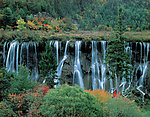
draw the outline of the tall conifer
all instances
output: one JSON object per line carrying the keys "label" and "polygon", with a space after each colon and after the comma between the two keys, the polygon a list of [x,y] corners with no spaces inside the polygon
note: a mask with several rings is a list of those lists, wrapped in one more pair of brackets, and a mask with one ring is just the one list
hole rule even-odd
{"label": "tall conifer", "polygon": [[[106,63],[108,68],[108,72],[107,72],[109,76],[109,78],[117,80],[116,82],[119,82],[120,79],[121,81],[123,77],[124,79],[125,77],[126,81],[129,81],[130,77],[129,78],[132,69],[131,62],[131,58],[130,60],[129,56],[127,52],[125,52],[125,48],[126,44],[125,41],[123,37],[124,29],[122,22],[122,10],[120,7],[119,11],[118,20],[117,32],[116,30],[115,37],[110,39],[109,38],[108,45],[108,46],[106,54]],[[116,88],[118,87],[117,85]],[[119,83],[115,83],[117,84]]]}

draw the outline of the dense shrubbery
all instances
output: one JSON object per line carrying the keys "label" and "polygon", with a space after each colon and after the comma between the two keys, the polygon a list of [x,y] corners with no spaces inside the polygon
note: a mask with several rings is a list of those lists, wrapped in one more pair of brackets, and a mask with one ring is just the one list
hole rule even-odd
{"label": "dense shrubbery", "polygon": [[132,100],[132,101],[126,98],[119,95],[121,93],[116,94],[116,92],[114,92],[112,96],[106,91],[97,89],[97,90],[92,91],[90,90],[85,90],[86,92],[90,92],[90,94],[94,96],[99,102],[103,104],[103,116],[106,117],[111,117],[109,116],[116,117],[135,117],[140,116],[138,117],[142,116],[141,117],[143,116],[144,117],[144,113],[142,113],[139,107],[138,108],[135,102],[134,101],[136,100]]}
{"label": "dense shrubbery", "polygon": [[21,66],[20,68],[19,66],[18,73],[14,73],[13,76],[13,78],[11,79],[9,88],[8,93],[18,93],[16,94],[20,93],[24,92],[24,91],[32,88],[35,87],[35,82],[31,80],[29,69],[23,66]]}
{"label": "dense shrubbery", "polygon": [[12,82],[10,82],[13,77],[11,73],[7,73],[7,72],[5,68],[1,68],[0,71],[0,100],[3,100],[4,97],[7,96],[7,93],[10,87],[11,83]]}
{"label": "dense shrubbery", "polygon": [[43,103],[40,107],[40,110],[43,115],[46,116],[52,117],[53,116],[61,117],[64,116],[81,117],[98,117],[102,116],[102,107],[94,97],[88,93],[87,93],[82,89],[78,86],[72,87],[67,85],[63,85],[56,88],[57,89],[52,89],[49,91],[47,93],[44,98],[45,101]]}
{"label": "dense shrubbery", "polygon": [[35,82],[31,80],[29,71],[26,67],[22,66],[20,66],[19,69],[18,73],[14,73],[8,72],[3,68],[0,69],[0,86],[1,98],[5,98],[3,97],[7,98],[8,96],[8,94],[17,93],[15,94],[23,93],[24,91],[32,88],[35,87]]}
{"label": "dense shrubbery", "polygon": [[148,111],[144,112],[147,114],[142,113],[139,107],[136,106],[135,102],[123,97],[119,96],[115,91],[112,97],[107,91],[101,90],[98,89],[93,91],[89,90],[84,90],[78,86],[72,87],[73,86],[63,85],[59,86],[55,89],[50,89],[48,88],[50,87],[45,84],[42,85],[36,84],[30,80],[28,76],[29,72],[26,67],[21,67],[22,71],[19,71],[18,74],[10,74],[5,71],[5,69],[1,69],[0,73],[1,77],[1,82],[4,83],[2,88],[1,89],[1,93],[5,93],[5,97],[3,97],[3,101],[0,102],[0,116],[4,117],[13,116],[66,116],[70,116],[75,117],[73,116],[86,117],[84,116],[91,117],[98,117],[102,116],[106,117],[113,116],[119,117],[117,116],[126,117],[146,116],[150,113]]}
{"label": "dense shrubbery", "polygon": [[104,103],[103,107],[104,109],[104,116],[107,117],[113,116],[114,117],[144,117],[144,113],[141,112],[139,106],[138,108],[134,101],[130,101],[129,99],[121,97],[121,96],[116,97],[118,98],[113,98],[109,99],[107,103]]}
{"label": "dense shrubbery", "polygon": [[0,117],[17,117],[17,116],[10,106],[7,101],[1,101],[0,104]]}

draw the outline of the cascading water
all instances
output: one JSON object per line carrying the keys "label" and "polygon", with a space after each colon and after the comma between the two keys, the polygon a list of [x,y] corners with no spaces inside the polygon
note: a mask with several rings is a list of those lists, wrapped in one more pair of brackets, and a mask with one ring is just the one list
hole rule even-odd
{"label": "cascading water", "polygon": [[92,66],[91,64],[92,72],[92,82],[93,90],[99,88],[103,88],[103,87],[100,80],[99,65],[97,57],[97,42],[96,41],[92,41]]}
{"label": "cascading water", "polygon": [[[59,79],[61,76],[61,74],[64,62],[67,58],[67,49],[69,41],[67,41],[65,46],[65,50],[63,58],[60,62],[57,68],[57,75]],[[55,79],[54,82],[58,83],[59,86],[60,82],[58,79],[57,79]]]}
{"label": "cascading water", "polygon": [[73,80],[73,86],[75,82],[75,79],[78,79],[78,85],[82,88],[84,88],[83,78],[82,77],[82,73],[80,61],[80,51],[81,41],[76,41],[75,46],[75,58],[74,67]]}
{"label": "cascading water", "polygon": [[27,56],[27,66],[29,69],[29,43],[26,43]]}
{"label": "cascading water", "polygon": [[[18,41],[14,41],[10,43],[9,51],[8,51],[6,63],[6,67],[7,71],[15,72],[16,68],[15,67],[15,56],[16,58],[17,63],[16,61],[17,64],[18,62],[18,55],[15,55],[18,54],[19,52],[19,46],[18,48],[19,42]],[[17,49],[17,53],[16,52],[16,47]]]}
{"label": "cascading water", "polygon": [[[65,45],[64,54],[61,58],[60,53],[63,52],[59,51],[64,49],[62,47],[61,49],[61,45],[62,44],[57,41],[50,41],[50,46],[54,48],[56,55],[58,65],[57,70],[57,76],[60,78],[64,67],[64,69],[66,69],[66,65],[65,61],[66,59],[70,60],[71,58],[72,63],[67,62],[67,66],[72,64],[74,62],[73,69],[73,86],[76,82],[76,84],[80,85],[80,87],[85,88],[92,88],[93,90],[98,88],[101,89],[108,90],[109,87],[111,91],[112,91],[118,87],[115,86],[119,85],[122,89],[122,92],[126,92],[128,90],[132,87],[136,87],[137,90],[143,94],[144,97],[145,93],[143,83],[147,74],[149,60],[148,62],[149,50],[149,43],[135,42],[137,43],[128,42],[126,48],[125,46],[125,51],[128,53],[130,58],[132,58],[133,64],[133,70],[131,73],[131,78],[127,84],[126,78],[122,78],[122,81],[119,81],[116,74],[116,80],[109,79],[109,85],[106,81],[106,68],[105,61],[106,45],[106,41],[96,42],[97,41],[92,41],[91,48],[90,52],[92,49],[91,58],[85,61],[90,63],[88,64],[90,65],[86,64],[87,71],[85,73],[84,66],[85,62],[81,61],[87,58],[87,55],[83,56],[86,52],[82,53],[81,57],[81,41],[76,41],[75,46],[75,55],[70,53],[70,48],[69,51],[67,50],[71,42],[67,41]],[[37,80],[38,78],[38,61],[37,46],[35,42],[24,42],[20,45],[18,41],[12,41],[11,43],[7,42],[4,43],[3,50],[3,61],[6,66],[7,70],[13,72],[17,72],[18,70],[18,65],[27,65],[28,68],[30,68],[33,80]],[[72,61],[74,57],[76,57],[74,61]],[[70,68],[68,72],[72,72]],[[101,46],[99,48],[99,42]],[[82,64],[82,68],[81,70],[81,66]],[[58,81],[55,82],[59,82],[59,79]],[[66,76],[61,76],[64,77]]]}
{"label": "cascading water", "polygon": [[59,53],[58,50],[59,50],[58,46],[59,48],[58,41],[55,41],[54,46],[56,50],[56,54],[57,62],[57,66],[59,63]]}
{"label": "cascading water", "polygon": [[5,53],[6,45],[7,42],[5,42],[3,48],[3,67],[5,65],[6,57]]}
{"label": "cascading water", "polygon": [[[140,78],[137,84],[140,84],[137,86],[137,90],[139,90],[143,95],[144,97],[145,94],[140,88],[144,87],[143,86],[143,80],[146,74],[148,67],[148,62],[149,48],[149,43],[145,44],[147,43],[143,43],[144,48],[144,52],[143,63],[141,61],[143,60],[140,61],[140,66],[142,66],[141,72],[142,74],[140,77]],[[147,47],[147,54],[146,51],[146,45]],[[142,49],[142,44],[140,44],[141,46]],[[142,56],[142,53],[141,51],[141,55]],[[141,57],[141,59],[143,58]]]}
{"label": "cascading water", "polygon": [[105,61],[106,47],[106,41],[101,41],[101,44],[102,56],[100,59],[101,75],[101,82],[102,86],[101,84],[102,89],[106,90],[105,89],[105,85],[106,77],[106,68]]}
{"label": "cascading water", "polygon": [[64,62],[67,58],[67,49],[69,41],[67,41],[65,46],[65,50],[63,58],[60,62],[57,68],[57,76],[60,77],[61,77],[61,74]]}
{"label": "cascading water", "polygon": [[[10,44],[7,56],[6,63],[6,67],[7,71],[14,72],[18,72],[18,67],[19,63],[21,64],[19,65],[26,64],[29,69],[31,69],[31,75],[33,80],[37,80],[38,78],[38,69],[37,65],[38,63],[37,56],[36,43],[34,42],[24,42],[20,45],[18,41],[12,41]],[[33,57],[31,61],[30,59],[30,54],[32,51],[33,52],[32,55],[33,53]],[[34,48],[34,52],[31,50],[31,52],[29,51],[29,47],[31,46],[31,48],[32,50]],[[21,48],[18,47],[22,46],[21,47]],[[25,54],[26,51],[26,56]],[[5,53],[5,50],[4,51]]]}
{"label": "cascading water", "polygon": [[[35,60],[34,64],[34,68],[33,66],[31,74],[32,79],[36,81],[37,81],[38,77],[38,63],[37,54],[37,50],[36,43],[34,42],[30,44],[34,47],[35,52],[34,50],[35,55],[33,59]],[[34,78],[35,79],[33,79],[33,78]]]}

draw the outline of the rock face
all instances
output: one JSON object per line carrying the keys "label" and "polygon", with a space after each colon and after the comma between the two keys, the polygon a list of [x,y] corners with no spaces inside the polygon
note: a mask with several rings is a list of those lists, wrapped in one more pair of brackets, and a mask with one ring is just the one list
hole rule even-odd
{"label": "rock face", "polygon": [[[107,79],[106,70],[105,59],[105,55],[107,47],[107,42],[105,41],[89,41],[85,42],[79,41],[72,42],[74,41],[68,41],[64,42],[58,41],[50,41],[50,45],[53,49],[56,56],[58,67],[57,71],[57,75],[63,79],[60,83],[66,83],[70,85],[79,84],[82,88],[87,89],[98,89],[96,88],[112,91],[116,90],[116,86],[119,86],[119,90],[123,92],[129,90],[129,89],[134,87],[135,88],[144,95],[149,92],[150,92],[150,87],[148,86],[148,82],[150,82],[150,71],[148,68],[150,67],[148,63],[149,63],[149,43],[135,42],[137,43],[128,42],[125,51],[129,53],[130,58],[132,59],[133,67],[134,68],[131,74],[131,79],[129,83],[127,83],[125,79],[119,80],[117,78],[113,81],[112,79]],[[3,49],[3,62],[6,67],[7,67],[8,71],[13,71],[13,72],[17,71],[18,67],[18,65],[24,64],[29,68],[31,69],[31,73],[34,81],[38,79],[38,59],[44,47],[44,43],[38,44],[34,42],[27,42],[19,43],[18,41],[14,41],[12,42],[5,42]]]}

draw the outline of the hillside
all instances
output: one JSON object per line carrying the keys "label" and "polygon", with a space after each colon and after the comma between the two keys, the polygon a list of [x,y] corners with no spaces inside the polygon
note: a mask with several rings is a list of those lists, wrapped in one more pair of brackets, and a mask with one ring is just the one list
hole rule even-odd
{"label": "hillside", "polygon": [[[26,21],[27,21],[27,17],[31,15],[35,16],[39,16],[39,12],[40,13],[44,14],[45,17],[50,17],[51,19],[55,18],[59,19],[66,18],[70,19],[72,23],[75,23],[79,29],[86,30],[112,30],[112,28],[115,28],[116,23],[117,25],[117,20],[118,8],[121,7],[124,9],[123,20],[124,18],[124,24],[128,30],[141,30],[150,29],[149,9],[150,1],[148,0],[2,0],[1,4],[0,17],[0,27],[5,29],[7,25],[12,26],[16,25],[16,21],[21,17]],[[44,22],[46,23],[44,24],[48,23],[50,22]]]}

